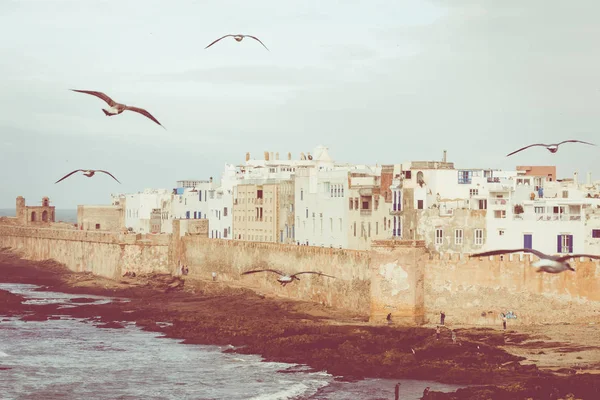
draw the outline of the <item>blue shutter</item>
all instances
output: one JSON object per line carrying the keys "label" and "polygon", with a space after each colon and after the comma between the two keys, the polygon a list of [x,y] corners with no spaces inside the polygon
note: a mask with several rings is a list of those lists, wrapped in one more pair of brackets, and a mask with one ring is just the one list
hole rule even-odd
{"label": "blue shutter", "polygon": [[186,219],[189,219],[190,217],[190,211],[186,211]]}
{"label": "blue shutter", "polygon": [[524,237],[524,248],[528,249],[532,249],[532,234],[525,234]]}
{"label": "blue shutter", "polygon": [[568,238],[569,236],[569,253],[573,253],[573,235],[569,235]]}
{"label": "blue shutter", "polygon": [[562,246],[561,235],[557,235],[557,252],[560,253],[562,252]]}

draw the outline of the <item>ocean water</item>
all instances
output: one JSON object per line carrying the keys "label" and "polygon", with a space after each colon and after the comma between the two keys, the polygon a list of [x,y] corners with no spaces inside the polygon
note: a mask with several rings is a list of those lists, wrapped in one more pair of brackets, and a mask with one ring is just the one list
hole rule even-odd
{"label": "ocean water", "polygon": [[[222,353],[226,346],[184,345],[177,340],[161,337],[160,333],[142,331],[132,323],[127,323],[125,329],[106,329],[95,327],[99,323],[63,316],[56,320],[26,322],[14,317],[9,318],[0,316],[0,398],[11,399],[180,399],[211,400],[215,399],[292,400],[393,399],[395,383],[401,382],[401,396],[403,400],[420,398],[425,387],[429,385],[432,390],[452,391],[462,386],[411,380],[368,379],[357,382],[339,382],[326,372],[302,372],[302,366],[281,363],[263,362],[259,356]],[[0,283],[0,289],[27,296],[29,304],[57,303],[65,307],[78,307],[69,300],[80,295],[34,291],[35,285]],[[109,302],[111,298],[85,295],[99,304]],[[297,372],[279,372],[291,367]]]}
{"label": "ocean water", "polygon": [[[69,223],[77,223],[77,209],[55,209],[55,221],[57,222],[61,221]],[[16,216],[16,211],[13,207],[12,209],[0,209],[0,216],[8,216],[12,217]]]}

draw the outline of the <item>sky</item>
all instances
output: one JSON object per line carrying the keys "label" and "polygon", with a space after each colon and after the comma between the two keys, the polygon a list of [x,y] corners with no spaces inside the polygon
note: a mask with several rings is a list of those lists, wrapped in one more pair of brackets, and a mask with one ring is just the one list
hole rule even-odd
{"label": "sky", "polygon": [[[565,143],[555,155],[538,146],[507,158],[508,153],[530,143],[553,143],[568,139],[598,142],[600,91],[600,55],[598,48],[600,3],[596,0],[564,1],[527,0],[390,0],[386,1],[330,0],[204,0],[200,1],[124,0],[1,0],[0,13],[0,208],[13,208],[18,194],[34,205],[47,195],[58,209],[75,208],[79,204],[110,204],[110,193],[132,193],[148,188],[174,188],[177,180],[219,178],[226,163],[242,164],[248,151],[252,158],[262,158],[265,150],[298,157],[320,145],[327,146],[333,159],[340,162],[389,164],[421,160],[440,160],[444,149],[457,168],[490,168],[512,170],[518,165],[556,165],[560,178],[591,172],[594,180],[600,179],[599,147]],[[165,126],[166,130],[139,114],[127,111],[110,119],[103,114],[104,101],[69,89],[103,91],[118,102],[145,108]],[[108,169],[122,184],[101,173],[90,179],[77,174],[55,185],[60,177],[77,169]],[[271,51],[248,37],[239,43],[229,37],[204,50],[211,41],[229,33],[255,34]]]}

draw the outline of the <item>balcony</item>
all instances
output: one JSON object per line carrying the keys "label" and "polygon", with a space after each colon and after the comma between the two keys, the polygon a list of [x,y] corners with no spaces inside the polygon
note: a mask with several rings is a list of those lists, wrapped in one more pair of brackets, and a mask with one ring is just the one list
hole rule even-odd
{"label": "balcony", "polygon": [[549,214],[519,214],[513,216],[513,220],[532,221],[562,221],[577,222],[582,220],[581,215],[577,214],[555,214],[551,213]]}
{"label": "balcony", "polygon": [[372,214],[372,210],[370,209],[361,209],[360,211],[360,215],[363,216],[371,216]]}

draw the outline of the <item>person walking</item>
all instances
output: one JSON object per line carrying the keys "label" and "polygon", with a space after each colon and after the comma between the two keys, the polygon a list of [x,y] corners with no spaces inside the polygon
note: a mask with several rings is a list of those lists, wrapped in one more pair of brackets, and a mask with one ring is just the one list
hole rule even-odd
{"label": "person walking", "polygon": [[439,324],[436,328],[436,340],[439,340],[440,336],[440,328]]}
{"label": "person walking", "polygon": [[395,400],[399,400],[399,391],[401,383],[399,381],[395,386]]}

